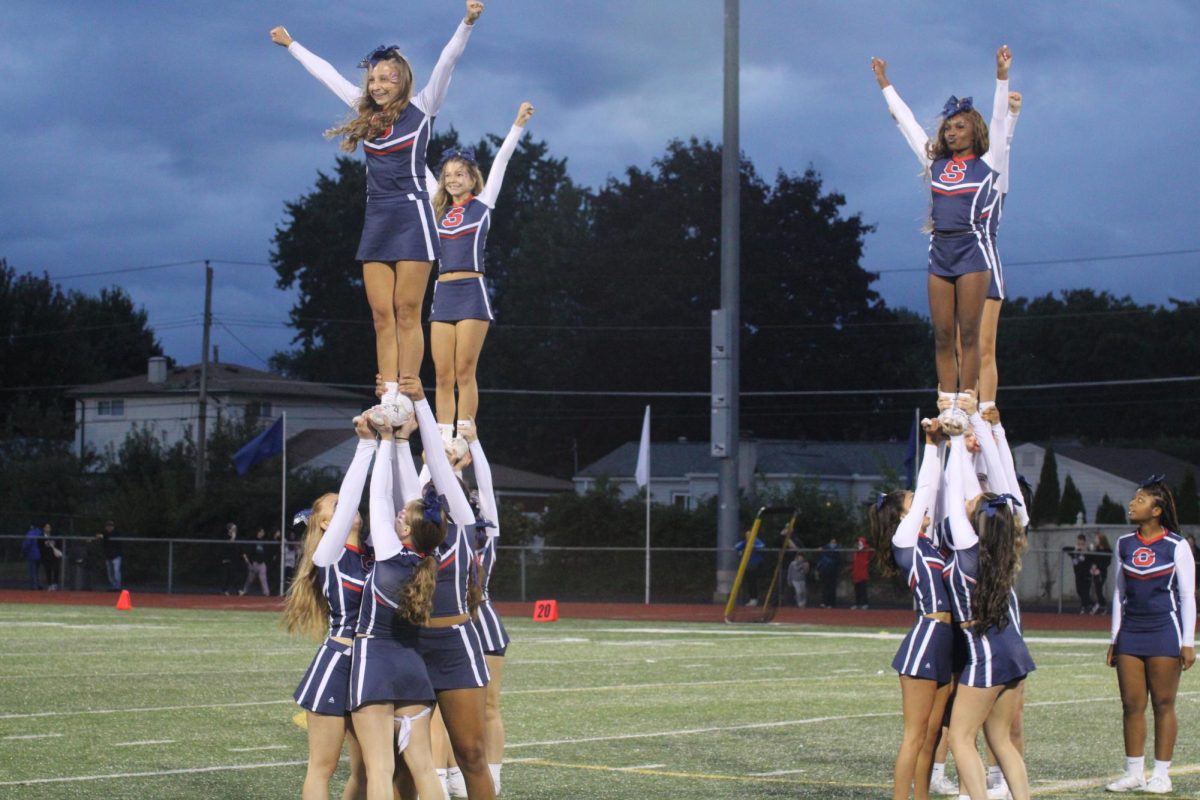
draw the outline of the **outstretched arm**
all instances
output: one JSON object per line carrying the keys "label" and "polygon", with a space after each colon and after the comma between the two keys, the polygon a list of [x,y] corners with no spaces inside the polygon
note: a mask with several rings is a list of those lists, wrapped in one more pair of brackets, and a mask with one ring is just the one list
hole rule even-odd
{"label": "outstretched arm", "polygon": [[972,470],[963,435],[950,437],[950,452],[947,470],[947,487],[946,512],[952,536],[951,547],[957,550],[967,549],[978,543],[978,537],[966,514],[965,505],[964,478],[966,470]]}
{"label": "outstretched arm", "polygon": [[523,102],[520,107],[515,121],[504,141],[497,152],[484,187],[478,198],[483,203],[490,208],[494,208],[504,177],[508,162],[523,132],[525,124],[534,113],[534,109],[531,103]]}
{"label": "outstretched arm", "polygon": [[1011,146],[1016,126],[1019,121],[1022,96],[1019,92],[1009,91],[1008,96],[1008,111],[1005,118],[1006,135],[1004,144],[1003,165],[997,184],[997,189],[1002,195],[1007,193],[1009,189],[1009,181]]}
{"label": "outstretched arm", "polygon": [[300,62],[310,74],[315,77],[348,105],[354,108],[362,94],[361,87],[343,77],[326,61],[309,51],[293,39],[284,27],[278,26],[269,33],[273,42],[287,48],[288,52]]}
{"label": "outstretched arm", "polygon": [[413,433],[417,432],[417,420],[413,414],[407,422],[402,426],[396,439],[396,463],[393,475],[393,493],[397,508],[403,507],[409,502],[420,497],[421,493],[416,469],[411,450],[410,439]]}
{"label": "outstretched arm", "polygon": [[483,517],[494,524],[494,528],[488,528],[488,536],[499,536],[499,513],[494,493],[494,489],[490,465],[485,455],[481,444],[475,434],[467,434],[478,488],[480,511]]}
{"label": "outstretched arm", "polygon": [[403,376],[400,381],[400,391],[413,400],[421,435],[426,464],[437,491],[446,497],[450,507],[450,516],[456,524],[464,526],[474,525],[474,514],[450,465],[446,455],[437,423],[418,379],[413,376]]}
{"label": "outstretched arm", "polygon": [[330,566],[339,560],[353,524],[354,517],[358,510],[370,463],[376,449],[375,435],[361,417],[355,417],[355,427],[359,439],[353,459],[343,479],[333,515],[312,557],[314,564],[319,567]]}
{"label": "outstretched arm", "polygon": [[381,561],[389,559],[402,551],[402,545],[395,530],[396,514],[393,493],[393,467],[396,456],[396,446],[389,431],[380,441],[374,469],[372,473],[370,490],[369,509],[372,539],[376,559]]}
{"label": "outstretched arm", "polygon": [[989,150],[981,158],[1001,175],[1006,170],[1007,132],[1006,118],[1008,113],[1009,89],[1008,75],[1012,59],[1011,49],[1006,45],[1002,45],[996,52],[996,87],[993,99],[993,106],[989,126]]}
{"label": "outstretched arm", "polygon": [[871,68],[882,91],[890,113],[908,144],[923,166],[928,168],[931,163],[927,155],[926,146],[929,138],[909,108],[900,97],[886,74],[887,62],[877,57],[871,57]]}
{"label": "outstretched arm", "polygon": [[413,104],[430,116],[438,114],[443,103],[457,62],[464,52],[475,22],[483,12],[484,4],[478,0],[468,0],[466,15],[448,44],[444,48],[426,86],[412,99]]}
{"label": "outstretched arm", "polygon": [[893,547],[905,548],[915,546],[925,517],[934,503],[941,476],[941,467],[938,444],[927,441],[917,480],[917,484],[909,510],[898,526],[892,540]]}

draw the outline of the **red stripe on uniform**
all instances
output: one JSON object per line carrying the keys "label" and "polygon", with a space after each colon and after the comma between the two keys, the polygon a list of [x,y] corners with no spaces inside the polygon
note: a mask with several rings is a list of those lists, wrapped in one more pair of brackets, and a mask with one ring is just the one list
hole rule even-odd
{"label": "red stripe on uniform", "polygon": [[404,149],[411,148],[415,142],[411,140],[385,149],[368,148],[364,148],[367,155],[380,155],[392,153]]}
{"label": "red stripe on uniform", "polygon": [[439,571],[449,566],[455,562],[457,555],[456,553],[450,556],[446,561],[442,562],[439,566]]}
{"label": "red stripe on uniform", "polygon": [[343,587],[362,594],[363,587],[355,585],[347,581],[343,581],[342,584]]}

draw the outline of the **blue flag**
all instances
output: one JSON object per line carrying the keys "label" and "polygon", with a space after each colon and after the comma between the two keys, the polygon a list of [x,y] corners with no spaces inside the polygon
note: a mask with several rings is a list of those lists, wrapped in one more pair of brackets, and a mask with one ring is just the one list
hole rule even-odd
{"label": "blue flag", "polygon": [[244,475],[256,464],[274,455],[281,453],[283,449],[283,420],[280,416],[270,427],[263,431],[234,454],[232,459],[239,475]]}

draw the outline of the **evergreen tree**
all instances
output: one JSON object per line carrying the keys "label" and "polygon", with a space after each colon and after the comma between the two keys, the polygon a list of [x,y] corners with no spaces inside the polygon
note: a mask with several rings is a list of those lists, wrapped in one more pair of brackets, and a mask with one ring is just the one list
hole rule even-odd
{"label": "evergreen tree", "polygon": [[1079,521],[1086,523],[1087,519],[1082,497],[1069,473],[1064,484],[1056,518],[1057,523],[1063,525],[1074,525]]}
{"label": "evergreen tree", "polygon": [[1189,467],[1185,472],[1181,483],[1176,493],[1176,503],[1180,524],[1200,524],[1200,497],[1198,497],[1196,477],[1193,469]]}
{"label": "evergreen tree", "polygon": [[1095,514],[1095,524],[1123,524],[1127,520],[1125,511],[1121,505],[1112,501],[1106,493],[1103,496]]}
{"label": "evergreen tree", "polygon": [[1056,521],[1060,502],[1060,488],[1057,472],[1056,459],[1052,448],[1048,447],[1046,450],[1030,513],[1031,521],[1035,526]]}

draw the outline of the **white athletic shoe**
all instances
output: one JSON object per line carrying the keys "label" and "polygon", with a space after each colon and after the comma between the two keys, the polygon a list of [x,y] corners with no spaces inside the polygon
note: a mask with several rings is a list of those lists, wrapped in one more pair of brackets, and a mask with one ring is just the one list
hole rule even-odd
{"label": "white athletic shoe", "polygon": [[467,789],[460,769],[454,768],[448,768],[447,773],[447,787],[450,797],[457,798],[464,798],[468,797]]}
{"label": "white athletic shoe", "polygon": [[944,775],[931,780],[929,790],[931,794],[951,796],[957,796],[959,792],[958,784],[948,778]]}
{"label": "white athletic shoe", "polygon": [[[1107,791],[1114,792],[1141,791],[1146,789],[1147,783],[1143,775],[1139,774],[1126,774],[1117,780],[1110,783],[1106,786]],[[1169,778],[1168,781],[1168,789],[1162,791],[1169,791]]]}
{"label": "white athletic shoe", "polygon": [[1002,776],[1000,780],[995,786],[987,787],[987,797],[991,800],[1007,800],[1012,797],[1006,782]]}
{"label": "white athletic shoe", "polygon": [[1164,776],[1152,775],[1145,783],[1142,791],[1147,793],[1162,794],[1170,793],[1172,790],[1172,782],[1169,776]]}

